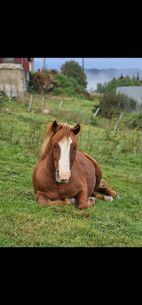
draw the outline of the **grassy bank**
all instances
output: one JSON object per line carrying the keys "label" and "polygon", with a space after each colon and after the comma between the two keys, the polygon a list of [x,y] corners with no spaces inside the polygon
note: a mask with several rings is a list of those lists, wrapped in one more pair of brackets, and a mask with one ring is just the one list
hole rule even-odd
{"label": "grassy bank", "polygon": [[[15,100],[10,101],[6,98],[0,101],[0,172],[1,174],[0,185],[0,246],[6,247],[10,246],[21,247],[58,247],[137,247],[142,246],[142,174],[141,170],[142,166],[142,134],[140,130],[134,129],[129,129],[127,126],[128,114],[124,114],[123,120],[120,124],[116,134],[113,131],[117,118],[113,120],[102,119],[101,117],[96,118],[94,126],[89,124],[92,117],[92,105],[97,104],[98,100],[90,101],[83,99],[62,97],[53,99],[48,96],[45,99],[45,106],[50,112],[48,116],[41,113],[41,105],[42,97],[35,95],[33,99],[32,112],[28,114],[28,107],[29,95],[26,99],[26,106],[24,107]],[[82,132],[78,135],[79,149],[89,154],[98,161],[103,173],[103,178],[108,181],[109,185],[119,193],[121,200],[116,199],[112,202],[105,202],[99,199],[96,205],[86,210],[78,210],[76,206],[37,206],[37,199],[32,186],[32,176],[33,168],[38,159],[43,138],[45,127],[55,119],[72,124],[81,123],[82,127]],[[64,100],[61,109],[57,111],[61,100]]]}

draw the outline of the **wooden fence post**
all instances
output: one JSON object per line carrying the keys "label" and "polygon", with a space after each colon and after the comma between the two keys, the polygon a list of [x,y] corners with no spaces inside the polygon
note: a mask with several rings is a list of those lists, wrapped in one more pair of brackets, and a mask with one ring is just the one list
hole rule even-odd
{"label": "wooden fence post", "polygon": [[6,94],[5,85],[3,85],[3,93]]}
{"label": "wooden fence post", "polygon": [[[97,108],[96,112],[93,114],[93,118],[96,117],[100,109],[101,108]],[[91,125],[92,124],[92,120],[88,123]]]}
{"label": "wooden fence post", "polygon": [[13,94],[12,89],[12,84],[10,87],[10,98],[12,98],[12,92]]}
{"label": "wooden fence post", "polygon": [[57,114],[56,112],[57,115],[63,103],[63,101],[61,101],[57,110]]}
{"label": "wooden fence post", "polygon": [[42,114],[44,111],[44,97],[42,97]]}
{"label": "wooden fence post", "polygon": [[33,99],[33,95],[31,95],[29,103],[28,112],[31,112],[32,103]]}
{"label": "wooden fence post", "polygon": [[25,105],[25,96],[23,91],[21,94],[22,98],[22,103],[24,107]]}
{"label": "wooden fence post", "polygon": [[97,108],[96,112],[94,113],[93,118],[97,115],[100,109],[101,108]]}
{"label": "wooden fence post", "polygon": [[114,129],[115,133],[117,131],[118,123],[119,125],[121,118],[122,120],[123,113],[123,111],[120,115],[119,120],[118,120]]}

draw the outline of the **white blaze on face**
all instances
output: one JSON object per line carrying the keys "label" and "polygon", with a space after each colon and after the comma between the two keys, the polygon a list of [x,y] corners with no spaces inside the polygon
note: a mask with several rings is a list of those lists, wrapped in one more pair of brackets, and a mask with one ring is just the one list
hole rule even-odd
{"label": "white blaze on face", "polygon": [[60,152],[59,169],[59,174],[61,179],[69,179],[70,175],[70,146],[72,142],[72,140],[69,136],[69,139],[64,138],[58,143],[60,147],[61,152]]}

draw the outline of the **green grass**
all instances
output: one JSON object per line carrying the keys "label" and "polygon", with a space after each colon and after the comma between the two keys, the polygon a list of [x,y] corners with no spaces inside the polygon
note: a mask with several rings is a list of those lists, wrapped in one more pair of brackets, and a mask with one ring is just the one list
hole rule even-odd
{"label": "green grass", "polygon": [[[141,131],[133,130],[126,127],[126,123],[128,114],[124,115],[124,119],[120,124],[117,133],[114,135],[113,128],[117,120],[111,121],[102,119],[98,116],[95,126],[89,125],[92,114],[91,112],[92,104],[97,103],[97,100],[91,101],[69,98],[65,98],[61,109],[57,115],[57,109],[61,100],[51,100],[48,96],[45,99],[45,106],[50,109],[50,115],[44,115],[40,113],[41,105],[41,96],[34,96],[34,100],[32,108],[33,113],[28,113],[28,103],[29,97],[27,95],[26,106],[24,107],[14,99],[10,102],[6,98],[0,101],[0,246],[3,247],[142,247],[142,170],[142,135]],[[112,202],[105,202],[99,199],[96,205],[86,210],[78,210],[76,206],[38,206],[37,201],[37,197],[33,190],[32,181],[32,176],[33,168],[38,159],[43,138],[43,134],[46,126],[55,119],[73,124],[81,122],[82,128],[82,132],[78,135],[79,149],[89,154],[97,160],[102,170],[104,179],[108,181],[109,185],[118,192],[121,198],[120,200],[116,199]]]}

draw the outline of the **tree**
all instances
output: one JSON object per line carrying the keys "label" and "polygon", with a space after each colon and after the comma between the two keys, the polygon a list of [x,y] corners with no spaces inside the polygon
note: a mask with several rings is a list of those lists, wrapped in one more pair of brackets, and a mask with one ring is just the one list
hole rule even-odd
{"label": "tree", "polygon": [[138,72],[137,75],[137,81],[140,81],[140,77]]}
{"label": "tree", "polygon": [[65,75],[70,78],[74,78],[78,83],[79,85],[84,87],[85,89],[87,86],[87,82],[86,80],[87,78],[85,73],[81,66],[76,62],[73,60],[72,60],[65,62],[61,67],[61,72]]}
{"label": "tree", "polygon": [[121,75],[119,79],[123,79],[124,78],[122,72]]}

